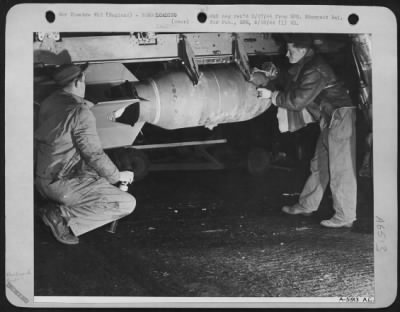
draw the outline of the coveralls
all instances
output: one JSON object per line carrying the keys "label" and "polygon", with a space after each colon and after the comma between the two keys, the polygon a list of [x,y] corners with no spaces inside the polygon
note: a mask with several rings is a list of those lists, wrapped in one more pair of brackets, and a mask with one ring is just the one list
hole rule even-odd
{"label": "coveralls", "polygon": [[119,170],[103,151],[96,129],[96,120],[90,109],[93,104],[79,97],[59,89],[41,103],[38,120],[38,127],[34,134],[37,146],[36,187],[43,196],[54,201],[59,204],[62,215],[66,220],[73,233],[78,236],[129,214],[135,209],[136,201],[133,196],[112,185],[119,181]]}
{"label": "coveralls", "polygon": [[275,93],[272,100],[277,106],[294,111],[302,111],[305,107],[315,120],[320,122],[321,132],[316,145],[315,153],[310,165],[311,173],[299,197],[299,204],[308,212],[317,211],[326,188],[329,182],[333,200],[333,208],[335,212],[334,219],[345,222],[353,222],[356,218],[356,211],[357,189],[355,152],[356,134],[355,127],[356,113],[355,108],[346,89],[338,81],[331,67],[318,55],[310,49],[303,58],[289,69],[289,80],[285,91]]}

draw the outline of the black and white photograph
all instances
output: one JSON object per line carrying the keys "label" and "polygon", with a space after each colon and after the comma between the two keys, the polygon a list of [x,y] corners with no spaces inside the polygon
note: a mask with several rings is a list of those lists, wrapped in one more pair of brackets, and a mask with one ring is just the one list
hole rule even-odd
{"label": "black and white photograph", "polygon": [[36,122],[35,129],[36,166],[35,181],[38,218],[35,223],[35,291],[37,295],[210,296],[327,296],[374,296],[372,219],[373,213],[371,170],[371,74],[370,39],[368,35],[233,33],[140,33],[126,34],[34,34],[34,53]]}
{"label": "black and white photograph", "polygon": [[[7,273],[7,289],[27,304],[15,284],[25,274],[33,277],[32,293],[37,303],[58,302],[103,303],[138,298],[148,302],[175,299],[215,302],[238,301],[265,302],[287,298],[353,304],[373,304],[377,296],[377,253],[388,252],[386,215],[379,214],[380,205],[376,205],[376,145],[376,111],[381,103],[374,103],[376,74],[374,31],[334,31],[326,26],[292,31],[297,22],[325,20],[325,15],[313,12],[283,15],[257,13],[227,16],[229,11],[202,11],[194,17],[199,24],[208,24],[208,29],[186,30],[187,19],[170,9],[144,11],[147,17],[168,19],[180,29],[130,29],[95,27],[74,32],[67,28],[32,29],[29,56],[31,67],[32,108],[30,113],[33,130],[22,135],[32,142],[30,173],[33,266],[28,271]],[[68,13],[70,18],[107,18],[121,21],[135,17],[135,11],[100,10],[90,13],[77,10]],[[235,24],[246,24],[248,19],[258,27],[255,31],[236,31]],[[46,11],[46,20],[51,23],[65,13]],[[346,23],[355,25],[363,15],[346,15]],[[218,31],[224,22],[232,25],[233,31]],[[327,11],[326,20],[343,19]],[[287,30],[276,31],[285,23],[293,25]]]}

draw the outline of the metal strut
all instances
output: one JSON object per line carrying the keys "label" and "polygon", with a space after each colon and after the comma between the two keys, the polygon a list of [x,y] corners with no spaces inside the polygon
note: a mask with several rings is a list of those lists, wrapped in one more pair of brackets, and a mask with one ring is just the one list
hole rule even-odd
{"label": "metal strut", "polygon": [[200,74],[199,70],[198,65],[195,59],[195,55],[192,48],[186,38],[186,36],[181,34],[179,38],[178,49],[178,55],[181,60],[184,67],[186,71],[194,85],[198,84],[200,78]]}
{"label": "metal strut", "polygon": [[234,61],[237,65],[247,81],[249,81],[251,77],[251,72],[249,64],[248,56],[245,50],[242,40],[240,40],[238,35],[234,33],[233,37],[232,46],[232,52]]}

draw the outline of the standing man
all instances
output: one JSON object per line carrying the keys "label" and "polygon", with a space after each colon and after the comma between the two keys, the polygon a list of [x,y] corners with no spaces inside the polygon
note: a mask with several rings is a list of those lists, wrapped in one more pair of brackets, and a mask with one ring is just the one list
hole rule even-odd
{"label": "standing man", "polygon": [[293,34],[287,36],[287,56],[292,66],[289,70],[289,80],[284,91],[271,91],[265,88],[261,90],[262,97],[272,99],[272,103],[278,107],[293,111],[307,110],[315,120],[320,122],[321,133],[316,145],[316,150],[310,166],[311,173],[300,195],[298,203],[293,206],[284,206],[281,211],[293,215],[309,215],[318,209],[328,183],[330,184],[335,214],[331,219],[322,221],[320,225],[332,228],[351,227],[356,218],[357,183],[356,178],[355,148],[356,136],[355,126],[356,112],[347,91],[337,79],[331,67],[319,56],[313,50],[311,36],[304,34]]}
{"label": "standing man", "polygon": [[37,146],[37,159],[35,184],[39,192],[46,198],[54,201],[58,205],[49,206],[42,214],[43,221],[49,227],[57,240],[65,244],[79,244],[78,236],[99,227],[130,214],[134,210],[136,203],[135,198],[129,194],[112,185],[119,181],[129,183],[133,182],[133,172],[127,171],[120,172],[103,150],[96,129],[96,120],[90,109],[94,105],[83,98],[85,93],[85,70],[87,66],[80,67],[72,64],[67,64],[61,66],[54,71],[53,79],[60,88],[41,103],[38,120],[38,127],[34,134]]}

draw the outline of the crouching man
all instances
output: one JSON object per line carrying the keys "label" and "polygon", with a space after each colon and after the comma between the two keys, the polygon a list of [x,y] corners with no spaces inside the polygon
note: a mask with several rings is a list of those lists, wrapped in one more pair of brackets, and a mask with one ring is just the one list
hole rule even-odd
{"label": "crouching man", "polygon": [[53,79],[60,88],[43,101],[40,106],[37,129],[35,135],[37,158],[35,186],[42,196],[55,202],[57,205],[49,206],[42,214],[42,220],[51,230],[57,240],[65,244],[78,244],[80,235],[128,215],[134,210],[136,203],[135,197],[113,185],[119,181],[129,183],[133,182],[133,172],[127,171],[119,171],[103,150],[96,129],[96,120],[90,109],[94,105],[84,99],[85,87],[85,66],[81,67],[71,64],[61,66],[54,71]]}
{"label": "crouching man", "polygon": [[351,227],[356,218],[356,210],[357,188],[355,153],[356,133],[355,126],[356,112],[347,91],[337,79],[331,67],[318,55],[314,51],[312,45],[312,38],[306,34],[293,34],[287,36],[287,56],[292,66],[289,70],[290,79],[285,90],[272,92],[266,88],[259,90],[264,98],[271,98],[274,105],[292,111],[301,111],[305,109],[315,120],[320,122],[321,133],[317,142],[315,154],[310,167],[311,173],[300,195],[298,203],[293,206],[286,206],[282,208],[283,212],[293,215],[299,214],[304,215],[309,215],[318,209],[325,190],[329,183],[332,194],[334,215],[331,219],[321,221],[321,225],[329,228]]}

